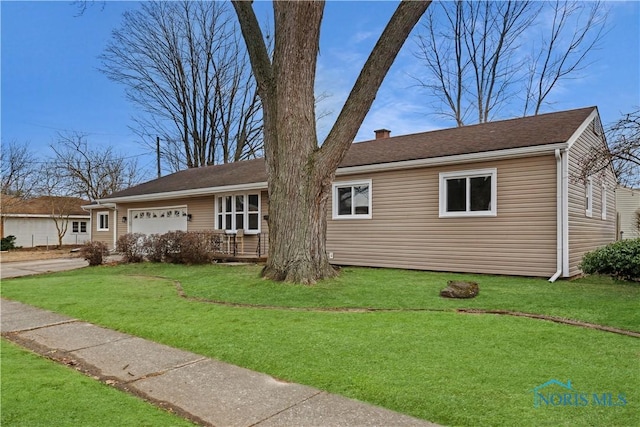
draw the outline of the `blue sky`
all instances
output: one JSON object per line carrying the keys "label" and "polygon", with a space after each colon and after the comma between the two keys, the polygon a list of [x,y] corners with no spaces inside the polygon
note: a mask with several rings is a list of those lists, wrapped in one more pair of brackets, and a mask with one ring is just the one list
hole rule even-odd
{"label": "blue sky", "polygon": [[[0,3],[1,23],[1,133],[3,144],[10,141],[27,142],[42,156],[50,155],[48,145],[55,142],[57,131],[79,131],[88,133],[90,144],[114,146],[118,151],[134,156],[143,153],[135,135],[129,130],[135,110],[124,98],[124,88],[100,74],[98,57],[104,50],[113,29],[119,26],[123,11],[137,7],[135,2],[107,2],[104,8],[94,5],[80,17],[75,16],[77,10],[67,1],[35,2],[4,1]],[[592,57],[594,63],[577,78],[564,82],[553,98],[553,110],[559,110],[597,105],[604,123],[611,122],[640,104],[640,3],[635,1],[609,1],[608,33],[600,48]],[[320,107],[334,113],[319,123],[319,135],[327,132],[370,50],[396,6],[396,2],[350,2],[330,1],[326,4],[316,88],[331,95]],[[416,71],[417,63],[411,52],[412,41],[408,40],[382,86],[376,100],[357,137],[357,141],[373,138],[373,130],[381,128],[392,129],[392,136],[453,126],[432,114],[423,94],[408,75]],[[258,18],[266,17],[270,11],[270,3],[256,3]],[[154,157],[142,155],[139,165],[153,172]]]}

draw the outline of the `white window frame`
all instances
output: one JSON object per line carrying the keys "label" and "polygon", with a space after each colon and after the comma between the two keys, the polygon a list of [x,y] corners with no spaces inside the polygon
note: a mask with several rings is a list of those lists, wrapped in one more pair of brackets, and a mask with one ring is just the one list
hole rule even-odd
{"label": "white window frame", "polygon": [[593,215],[593,177],[588,177],[585,184],[585,216],[591,218]]}
{"label": "white window frame", "polygon": [[[486,168],[488,169],[468,170],[449,172],[443,172],[439,174],[439,217],[443,218],[464,217],[493,217],[497,216],[497,168]],[[470,189],[469,180],[472,178],[491,176],[491,193],[490,210],[484,211],[470,211]],[[447,179],[467,179],[466,192],[466,211],[451,212],[447,211]]]}
{"label": "white window frame", "polygon": [[72,221],[72,234],[86,234],[87,232],[87,221],[79,220],[75,220],[77,221]]}
{"label": "white window frame", "polygon": [[[244,233],[249,235],[261,233],[261,192],[248,192],[246,193],[220,194],[215,196],[215,229],[225,231],[229,233],[237,233],[236,220],[236,215],[242,214],[244,217],[244,226],[242,229]],[[249,211],[249,196],[257,196],[258,200],[257,205],[259,210],[255,211]],[[257,215],[258,219],[258,229],[249,229],[249,214]],[[243,212],[237,212],[236,210],[236,197],[243,197]],[[227,197],[231,197],[231,211],[227,213],[225,200]],[[231,215],[231,225],[229,229],[226,228],[226,216]],[[222,217],[223,225],[221,229],[219,226],[219,218]],[[222,199],[222,206],[221,204],[220,199]]]}
{"label": "white window frame", "polygon": [[607,217],[607,186],[605,182],[602,183],[601,192],[601,219],[606,221]]}
{"label": "white window frame", "polygon": [[[109,231],[109,212],[98,212],[97,214],[97,218],[96,231]],[[103,227],[103,226],[106,220],[106,227]],[[101,219],[103,218],[107,218],[105,220]]]}
{"label": "white window frame", "polygon": [[[332,183],[332,219],[336,220],[351,219],[372,219],[372,179],[360,180],[336,182]],[[352,213],[348,215],[343,214],[339,215],[339,204],[338,189],[342,188],[351,187],[353,192],[353,188],[359,186],[368,186],[368,214],[356,214],[354,211],[355,206],[352,205]]]}

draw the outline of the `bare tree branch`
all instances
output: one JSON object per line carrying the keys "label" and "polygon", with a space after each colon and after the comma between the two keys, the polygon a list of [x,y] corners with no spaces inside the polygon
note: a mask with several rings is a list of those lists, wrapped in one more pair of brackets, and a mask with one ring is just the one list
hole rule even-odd
{"label": "bare tree branch", "polygon": [[[606,15],[601,2],[556,1],[552,3],[529,1],[468,1],[442,2],[424,18],[416,40],[415,56],[426,66],[424,75],[414,77],[420,87],[424,88],[432,98],[437,114],[450,118],[460,127],[468,122],[486,122],[505,115],[505,110],[537,114],[548,101],[550,95],[560,82],[574,75],[587,65],[588,56],[602,38]],[[522,54],[522,42],[541,31],[541,44],[533,47],[530,56]],[[544,20],[551,15],[550,24]]]}
{"label": "bare tree branch", "polygon": [[149,149],[156,150],[155,138],[159,136],[162,143],[162,157],[172,170],[227,162],[259,155],[261,151],[261,108],[249,62],[228,6],[223,2],[194,1],[166,2],[156,1],[142,4],[140,10],[125,12],[122,28],[115,31],[102,58],[102,70],[110,79],[122,83],[127,89],[127,98],[145,112],[134,120],[138,127],[134,131],[143,137]]}
{"label": "bare tree branch", "polygon": [[27,198],[31,196],[36,182],[37,168],[37,159],[34,153],[30,149],[27,143],[21,144],[16,141],[12,141],[8,143],[2,143],[1,156],[0,185],[0,194],[13,196],[14,198],[21,199]]}
{"label": "bare tree branch", "polygon": [[46,172],[52,176],[46,179],[50,181],[56,176],[56,186],[51,186],[51,195],[55,194],[68,196],[73,195],[91,200],[103,198],[112,193],[134,185],[139,179],[136,159],[128,159],[114,151],[112,147],[108,147],[100,149],[91,148],[87,141],[87,134],[79,132],[58,133],[58,142],[50,146],[55,156]]}
{"label": "bare tree branch", "polygon": [[620,119],[607,127],[606,134],[608,145],[599,148],[595,148],[581,161],[581,179],[598,173],[609,167],[614,169],[621,184],[630,187],[640,187],[640,107],[634,111],[626,114]]}

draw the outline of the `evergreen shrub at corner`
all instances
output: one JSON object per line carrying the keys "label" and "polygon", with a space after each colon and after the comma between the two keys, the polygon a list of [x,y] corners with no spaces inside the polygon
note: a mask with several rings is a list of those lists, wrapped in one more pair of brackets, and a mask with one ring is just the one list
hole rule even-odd
{"label": "evergreen shrub at corner", "polygon": [[597,274],[608,275],[619,279],[630,280],[640,280],[640,238],[619,241],[585,254],[580,267],[585,274]]}
{"label": "evergreen shrub at corner", "polygon": [[0,250],[4,251],[18,248],[15,244],[16,237],[13,235],[9,235],[0,239]]}
{"label": "evergreen shrub at corner", "polygon": [[82,246],[80,250],[80,253],[83,258],[88,261],[90,266],[102,265],[104,257],[108,254],[108,248],[106,244],[102,242],[88,242]]}

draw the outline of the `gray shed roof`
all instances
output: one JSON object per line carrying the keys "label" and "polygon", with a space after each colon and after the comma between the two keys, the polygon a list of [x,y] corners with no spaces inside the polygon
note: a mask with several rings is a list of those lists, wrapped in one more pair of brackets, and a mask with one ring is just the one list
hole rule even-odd
{"label": "gray shed roof", "polygon": [[[352,144],[350,149],[340,167],[372,165],[422,159],[439,158],[450,156],[538,146],[567,142],[572,135],[597,107],[585,108],[480,124],[379,139]],[[106,200],[143,195],[267,182],[264,159],[255,159],[246,161],[188,169],[146,182],[112,194]]]}

